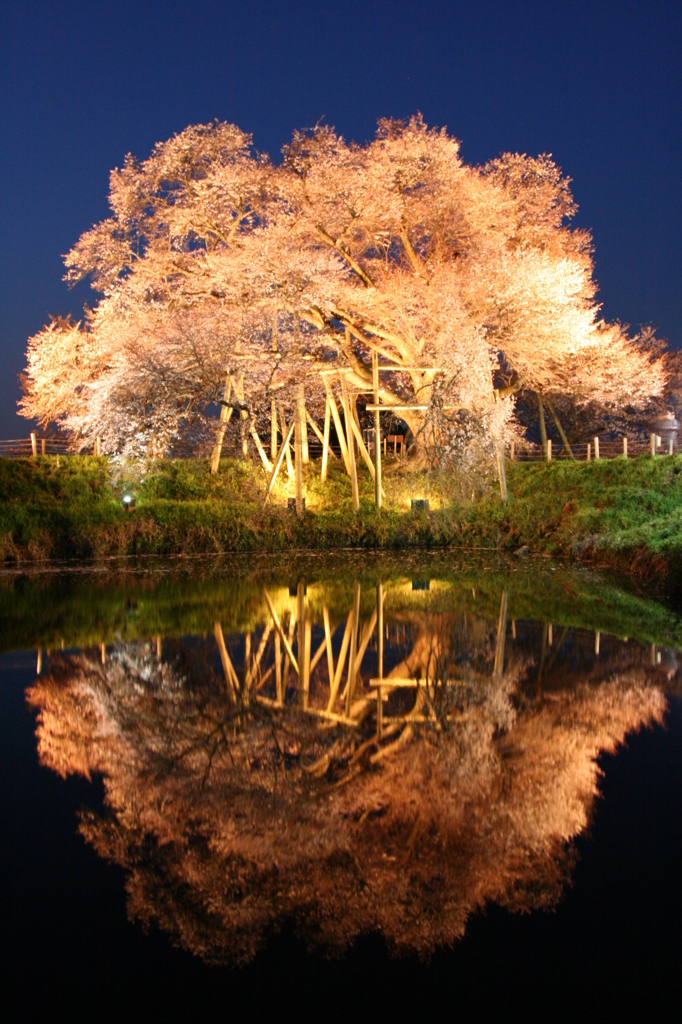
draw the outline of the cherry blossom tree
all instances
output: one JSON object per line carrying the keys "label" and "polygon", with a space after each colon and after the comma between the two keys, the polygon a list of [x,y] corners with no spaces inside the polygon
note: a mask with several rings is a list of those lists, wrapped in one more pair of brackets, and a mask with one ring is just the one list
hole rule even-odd
{"label": "cherry blossom tree", "polygon": [[79,326],[58,320],[30,340],[22,412],[43,422],[58,421],[85,445],[100,435],[110,450],[147,452],[153,441],[163,450],[190,424],[208,426],[215,437],[214,404],[239,411],[239,422],[270,418],[275,399],[290,416],[302,392],[313,414],[322,410],[328,388],[372,394],[372,357],[381,363],[379,398],[382,404],[420,407],[401,411],[420,447],[433,438],[488,438],[494,447],[512,435],[513,402],[496,402],[493,375],[502,360],[518,387],[613,402],[626,390],[631,400],[661,392],[664,372],[619,326],[599,321],[589,235],[567,227],[575,208],[567,181],[548,157],[505,156],[480,169],[463,164],[456,139],[416,117],[407,122],[380,121],[376,139],[364,146],[349,144],[328,126],[295,133],[278,166],[253,151],[250,136],[223,122],[191,127],[156,148],[145,162],[130,158],[111,175],[110,217],[84,234],[65,259],[70,283],[88,277],[102,298]]}

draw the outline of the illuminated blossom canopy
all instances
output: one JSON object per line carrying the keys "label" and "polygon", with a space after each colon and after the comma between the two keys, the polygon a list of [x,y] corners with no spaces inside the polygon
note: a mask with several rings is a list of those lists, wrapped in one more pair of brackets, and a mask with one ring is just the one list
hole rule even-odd
{"label": "illuminated blossom canopy", "polygon": [[[512,401],[494,402],[493,373],[501,360],[523,386],[552,394],[570,393],[578,401],[617,402],[625,392],[635,404],[662,390],[663,372],[644,347],[619,326],[600,321],[589,234],[567,227],[575,209],[568,183],[550,158],[505,155],[482,168],[468,166],[460,159],[458,142],[444,130],[429,129],[419,115],[406,122],[380,120],[375,139],[366,145],[349,144],[329,126],[295,132],[278,166],[254,151],[250,135],[227,123],[193,126],[155,147],[148,160],[130,157],[110,177],[110,217],[83,234],[65,260],[70,283],[89,278],[100,299],[79,324],[56,320],[30,339],[21,412],[43,424],[58,422],[83,447],[99,435],[107,451],[147,453],[153,440],[159,452],[190,426],[214,424],[215,403],[228,401],[227,381],[233,382],[232,401],[257,423],[275,398],[289,409],[302,382],[310,410],[320,412],[326,385],[371,392],[371,354],[395,371],[381,373],[381,401],[390,404],[397,400],[470,417],[496,443],[512,435]],[[425,413],[403,413],[415,435],[419,435]]]}

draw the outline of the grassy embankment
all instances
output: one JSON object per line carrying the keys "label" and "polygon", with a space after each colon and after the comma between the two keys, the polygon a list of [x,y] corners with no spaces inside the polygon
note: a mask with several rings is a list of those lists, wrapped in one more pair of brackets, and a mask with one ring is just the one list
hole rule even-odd
{"label": "grassy embankment", "polygon": [[[509,502],[504,506],[495,492],[475,500],[440,502],[440,487],[432,474],[430,484],[431,513],[411,513],[408,499],[425,495],[425,477],[409,474],[396,463],[387,465],[385,475],[386,507],[379,515],[373,507],[373,484],[364,467],[360,472],[361,506],[359,515],[353,515],[350,484],[337,463],[332,464],[328,484],[320,484],[318,463],[308,467],[306,486],[307,511],[299,520],[285,505],[293,486],[284,478],[267,506],[263,507],[264,473],[255,463],[223,459],[219,475],[211,477],[205,461],[159,462],[149,466],[139,479],[122,475],[104,458],[85,457],[0,460],[0,556],[6,562],[72,558],[95,558],[118,554],[187,554],[200,552],[308,549],[439,546],[488,547],[511,552],[526,544],[532,551],[582,560],[632,572],[664,573],[682,562],[682,456],[667,457],[508,465]],[[129,489],[138,503],[135,512],[125,513],[120,498]],[[456,493],[453,480],[446,490]]]}

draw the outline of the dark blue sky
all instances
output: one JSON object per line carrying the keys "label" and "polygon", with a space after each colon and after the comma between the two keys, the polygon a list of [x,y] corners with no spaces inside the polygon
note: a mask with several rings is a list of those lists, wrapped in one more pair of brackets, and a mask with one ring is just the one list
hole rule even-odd
{"label": "dark blue sky", "polygon": [[372,137],[377,118],[422,112],[429,125],[444,125],[461,140],[464,160],[479,163],[507,150],[530,153],[551,152],[572,181],[580,211],[576,222],[593,230],[604,315],[636,325],[652,323],[676,347],[682,346],[682,7],[672,2],[513,3],[399,2],[191,2],[39,2],[3,0],[0,24],[0,438],[21,436],[29,429],[14,413],[26,340],[53,313],[79,312],[88,290],[69,291],[63,283],[61,257],[84,230],[107,214],[108,173],[129,151],[143,158],[156,143],[189,124],[224,118],[253,133],[255,145],[275,158],[294,128],[312,124],[322,116],[348,138],[361,142]]}

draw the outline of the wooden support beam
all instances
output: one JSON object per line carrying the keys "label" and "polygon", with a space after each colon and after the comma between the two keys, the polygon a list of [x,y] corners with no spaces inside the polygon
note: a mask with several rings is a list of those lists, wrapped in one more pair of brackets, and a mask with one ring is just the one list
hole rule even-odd
{"label": "wooden support beam", "polygon": [[[306,418],[307,422],[310,426],[318,439],[322,444],[324,449],[324,436],[307,410],[306,411]],[[333,458],[337,458],[336,454],[330,449],[329,453]],[[325,412],[325,420],[327,414]]]}
{"label": "wooden support beam", "polygon": [[[369,470],[370,474],[376,485],[376,471],[365,445],[359,428],[354,419],[351,417],[351,426],[353,433],[358,445],[358,448],[363,459]],[[382,489],[383,498],[386,496]]]}
{"label": "wooden support beam", "polygon": [[352,488],[353,506],[356,513],[359,511],[359,494],[357,473],[353,435],[353,429],[354,425],[348,402],[348,399],[344,383],[342,394],[342,402],[346,431],[346,439],[348,450],[348,456]]}
{"label": "wooden support beam", "polygon": [[296,674],[300,676],[298,663],[293,654],[290,643],[284,633],[278,617],[267,590],[264,589],[263,593],[274,623],[275,628],[280,637],[288,658]]}
{"label": "wooden support beam", "polygon": [[264,499],[264,504],[266,504],[270,495],[286,452],[288,452],[288,445],[295,426],[295,422],[293,422],[279,452],[277,459],[273,468]]}
{"label": "wooden support beam", "polygon": [[329,443],[330,423],[331,414],[329,397],[327,395],[325,405],[325,413],[322,456],[321,475],[322,482],[326,482],[327,478],[328,460],[330,449]]}
{"label": "wooden support beam", "polygon": [[[287,428],[283,407],[280,404],[279,409],[282,437],[288,439],[285,443],[283,439],[283,449],[285,450],[287,466],[287,472],[290,482],[294,477],[294,472],[289,441],[291,437],[292,432],[291,428]],[[293,428],[295,424],[295,417],[292,426]]]}
{"label": "wooden support beam", "polygon": [[278,452],[278,445],[277,441],[278,435],[277,408],[276,401],[273,397],[271,401],[271,459],[273,463],[276,461]]}
{"label": "wooden support beam", "polygon": [[325,379],[327,393],[327,397],[339,441],[342,456],[348,476],[351,476],[350,460],[345,436],[336,402],[332,392]]}
{"label": "wooden support beam", "polygon": [[[375,506],[380,509],[382,505],[381,460],[381,443],[380,439],[381,431],[380,413],[376,408],[374,412],[375,460]],[[378,353],[373,352],[372,358],[373,380],[373,397],[374,405],[378,407],[379,401],[379,378]]]}
{"label": "wooden support beam", "polygon": [[300,701],[301,705],[304,709],[308,707],[310,679],[311,673],[311,624],[310,620],[306,618],[304,622],[304,634],[300,696]]}
{"label": "wooden support beam", "polygon": [[267,473],[271,475],[273,467],[272,464],[268,458],[260,438],[256,430],[253,420],[251,420],[249,429],[264,467]]}
{"label": "wooden support beam", "polygon": [[294,434],[295,440],[295,494],[296,512],[297,516],[301,515],[303,511],[303,481],[302,477],[303,471],[302,466],[303,462],[302,441],[302,427],[301,418],[300,414],[295,416],[295,430]]}
{"label": "wooden support beam", "polygon": [[308,439],[307,430],[307,413],[305,401],[305,391],[303,383],[298,385],[297,394],[297,412],[300,423],[302,452],[303,463],[308,465],[309,459]]}
{"label": "wooden support beam", "polygon": [[275,671],[277,702],[283,705],[282,676],[281,647],[281,640],[279,632],[275,632]]}

